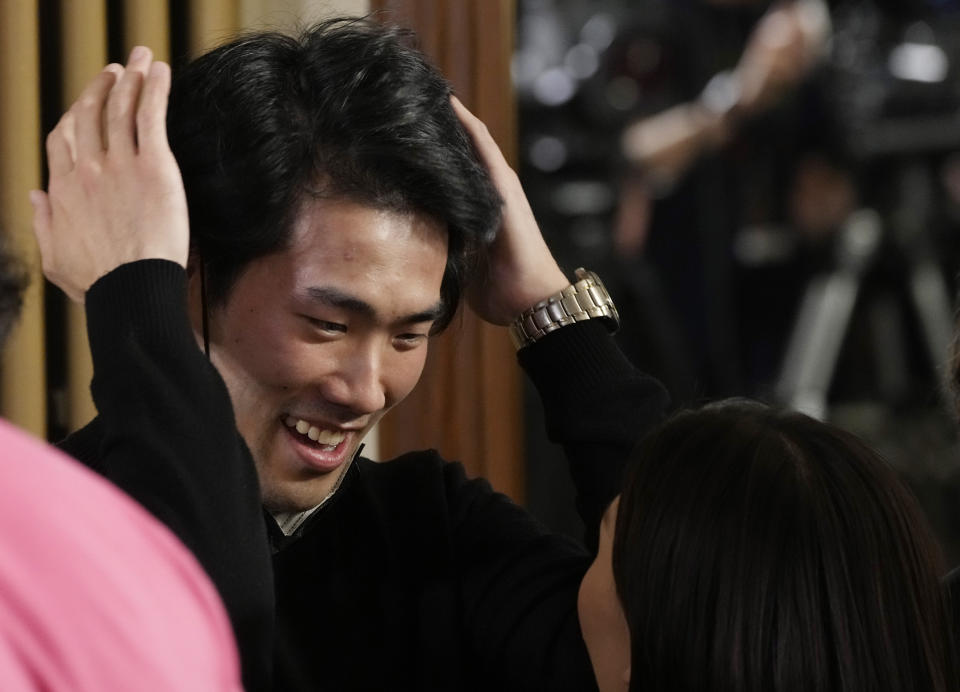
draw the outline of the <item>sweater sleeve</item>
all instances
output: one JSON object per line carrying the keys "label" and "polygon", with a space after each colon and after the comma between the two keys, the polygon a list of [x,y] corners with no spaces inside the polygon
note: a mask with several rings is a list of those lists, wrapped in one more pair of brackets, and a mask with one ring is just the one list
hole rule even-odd
{"label": "sweater sleeve", "polygon": [[460,581],[460,599],[463,609],[463,632],[468,653],[466,658],[477,667],[473,674],[481,681],[471,689],[494,689],[506,692],[583,692],[597,688],[579,626],[576,607],[580,582],[592,559],[582,546],[566,536],[549,532],[521,507],[502,494],[494,492],[484,479],[467,480],[460,464],[446,464],[445,475],[450,506],[451,544]]}
{"label": "sweater sleeve", "polygon": [[595,689],[595,680],[577,620],[577,600],[580,583],[592,559],[602,512],[619,490],[624,463],[639,437],[662,418],[668,400],[659,382],[635,370],[600,324],[585,322],[560,329],[520,352],[520,361],[533,379],[544,401],[549,436],[564,446],[578,492],[578,508],[588,528],[589,551],[565,537],[551,533],[526,512],[481,480],[466,480],[460,465],[448,465],[445,470],[452,534],[450,539],[461,581],[465,626],[472,657],[478,662],[479,673],[488,689],[571,691]]}
{"label": "sweater sleeve", "polygon": [[585,543],[592,554],[596,551],[600,521],[606,508],[619,491],[626,462],[630,452],[643,435],[664,418],[668,404],[668,394],[658,381],[635,368],[624,355],[599,320],[587,320],[553,332],[518,353],[519,360],[539,392],[544,407],[547,432],[550,440],[563,446],[577,493],[577,508],[585,526]]}
{"label": "sweater sleeve", "polygon": [[273,635],[273,579],[255,467],[235,424],[228,393],[218,373],[198,349],[186,312],[186,274],[178,264],[160,260],[147,260],[124,265],[98,280],[85,297],[89,337],[94,364],[93,395],[99,414],[97,425],[101,433],[95,468],[163,521],[192,550],[215,584],[228,610],[240,650],[245,687],[250,691],[269,688]]}

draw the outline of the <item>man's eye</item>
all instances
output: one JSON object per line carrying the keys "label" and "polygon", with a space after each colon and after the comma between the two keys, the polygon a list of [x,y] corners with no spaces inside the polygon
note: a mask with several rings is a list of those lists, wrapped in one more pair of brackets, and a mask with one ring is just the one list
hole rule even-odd
{"label": "man's eye", "polygon": [[338,333],[345,333],[347,329],[346,325],[316,318],[308,316],[305,316],[309,323],[316,328],[324,331]]}
{"label": "man's eye", "polygon": [[396,336],[395,341],[398,348],[405,349],[412,349],[424,342],[428,338],[427,334],[419,333],[404,333]]}

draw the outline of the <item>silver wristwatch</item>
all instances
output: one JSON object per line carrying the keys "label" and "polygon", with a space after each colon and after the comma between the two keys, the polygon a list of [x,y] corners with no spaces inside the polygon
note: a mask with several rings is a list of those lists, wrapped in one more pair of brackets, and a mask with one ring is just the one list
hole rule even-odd
{"label": "silver wristwatch", "polygon": [[612,334],[619,328],[619,316],[612,299],[600,279],[594,272],[579,268],[575,272],[577,280],[559,292],[538,303],[523,313],[510,324],[509,330],[514,346],[518,350],[535,342],[550,332],[573,323],[596,318],[603,321]]}

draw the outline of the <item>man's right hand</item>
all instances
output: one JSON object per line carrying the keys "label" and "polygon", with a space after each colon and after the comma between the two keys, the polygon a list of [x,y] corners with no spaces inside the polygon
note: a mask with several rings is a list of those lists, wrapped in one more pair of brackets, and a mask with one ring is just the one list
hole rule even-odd
{"label": "man's right hand", "polygon": [[142,259],[168,259],[186,267],[189,245],[189,230],[186,200],[180,173],[167,141],[165,119],[171,75],[168,64],[153,61],[149,48],[135,47],[125,68],[111,64],[95,77],[49,135],[46,142],[49,170],[48,192],[32,191],[30,197],[34,208],[33,227],[41,253],[44,275],[75,301],[82,302],[86,292],[96,280],[122,264]]}

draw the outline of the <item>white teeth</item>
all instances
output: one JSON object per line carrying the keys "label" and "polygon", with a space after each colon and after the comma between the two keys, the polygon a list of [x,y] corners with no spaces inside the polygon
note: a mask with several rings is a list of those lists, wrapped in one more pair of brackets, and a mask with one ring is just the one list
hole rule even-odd
{"label": "white teeth", "polygon": [[322,431],[318,430],[318,436],[317,441],[323,444],[331,446],[336,446],[345,438],[345,434],[343,432],[339,432],[324,430]]}
{"label": "white teeth", "polygon": [[336,447],[347,435],[343,432],[327,430],[323,430],[301,419],[298,419],[288,415],[284,420],[286,426],[294,429],[299,433],[306,436],[311,440],[332,449]]}

